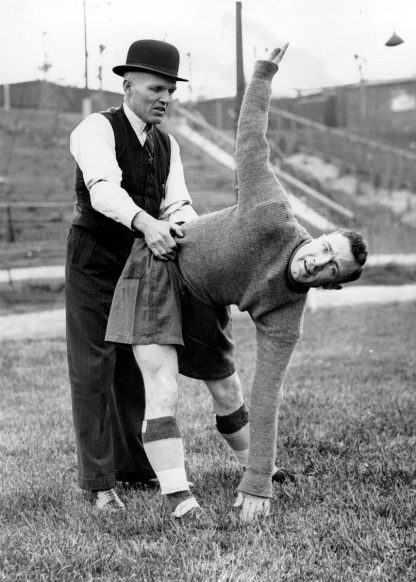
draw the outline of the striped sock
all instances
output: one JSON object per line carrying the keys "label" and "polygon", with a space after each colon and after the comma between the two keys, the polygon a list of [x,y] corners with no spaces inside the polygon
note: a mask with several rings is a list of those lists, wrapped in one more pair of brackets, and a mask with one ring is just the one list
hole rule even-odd
{"label": "striped sock", "polygon": [[184,453],[183,442],[177,424],[175,417],[169,416],[144,421],[142,437],[144,449],[151,465],[160,483],[161,493],[167,495],[178,492],[189,492],[189,486],[186,475],[184,463]]}
{"label": "striped sock", "polygon": [[219,432],[227,442],[233,451],[240,465],[246,467],[248,462],[249,442],[249,415],[247,407],[244,403],[241,407],[229,415],[221,416],[216,415],[216,425]]}

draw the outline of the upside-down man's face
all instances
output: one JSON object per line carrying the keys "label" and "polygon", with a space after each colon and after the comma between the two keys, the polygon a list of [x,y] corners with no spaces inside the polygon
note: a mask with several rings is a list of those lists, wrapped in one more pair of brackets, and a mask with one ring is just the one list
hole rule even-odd
{"label": "upside-down man's face", "polygon": [[293,257],[290,266],[291,275],[298,284],[308,287],[320,287],[336,289],[347,275],[354,271],[357,265],[354,257],[352,254],[349,240],[341,232],[334,232],[312,240],[299,248]]}

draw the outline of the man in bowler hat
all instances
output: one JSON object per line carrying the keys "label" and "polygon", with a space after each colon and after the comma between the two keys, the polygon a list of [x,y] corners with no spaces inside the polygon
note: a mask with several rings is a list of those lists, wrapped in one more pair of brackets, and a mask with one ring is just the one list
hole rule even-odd
{"label": "man in bowler hat", "polygon": [[124,101],[122,106],[89,115],[71,132],[70,149],[76,163],[75,180],[76,199],[67,246],[66,280],[67,347],[78,461],[78,485],[89,492],[89,497],[97,509],[125,510],[125,506],[115,491],[116,481],[150,484],[155,475],[144,452],[140,436],[144,410],[143,382],[130,346],[116,346],[105,341],[105,332],[114,289],[136,237],[142,238],[154,255],[162,261],[175,258],[177,245],[174,237],[182,237],[181,225],[196,216],[185,182],[178,144],[173,137],[158,127],[164,118],[178,81],[187,81],[179,76],[179,51],[169,43],[153,40],[138,40],[129,47],[126,64],[114,67],[113,72],[123,77]]}

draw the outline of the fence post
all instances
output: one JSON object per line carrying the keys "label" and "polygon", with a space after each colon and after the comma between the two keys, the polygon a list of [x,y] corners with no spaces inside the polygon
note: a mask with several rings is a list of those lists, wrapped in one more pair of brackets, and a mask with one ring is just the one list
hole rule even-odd
{"label": "fence post", "polygon": [[6,208],[7,222],[7,241],[10,242],[15,242],[15,233],[13,225],[12,210],[12,208],[9,204]]}
{"label": "fence post", "polygon": [[10,88],[9,84],[4,84],[3,87],[3,99],[4,97],[3,107],[4,111],[9,111],[10,109]]}
{"label": "fence post", "polygon": [[386,187],[388,197],[391,197],[393,192],[393,180],[392,175],[393,167],[392,169],[393,163],[393,154],[390,149],[387,154],[387,158],[386,163],[384,166],[384,173],[385,189]]}

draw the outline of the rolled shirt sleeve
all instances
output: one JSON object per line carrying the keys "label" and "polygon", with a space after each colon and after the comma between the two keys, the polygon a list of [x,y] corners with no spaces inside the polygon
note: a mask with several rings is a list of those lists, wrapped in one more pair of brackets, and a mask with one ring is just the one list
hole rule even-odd
{"label": "rolled shirt sleeve", "polygon": [[186,223],[198,217],[197,213],[195,211],[190,203],[185,203],[176,203],[177,208],[173,209],[171,206],[171,211],[169,215],[169,220],[171,224],[179,224]]}

